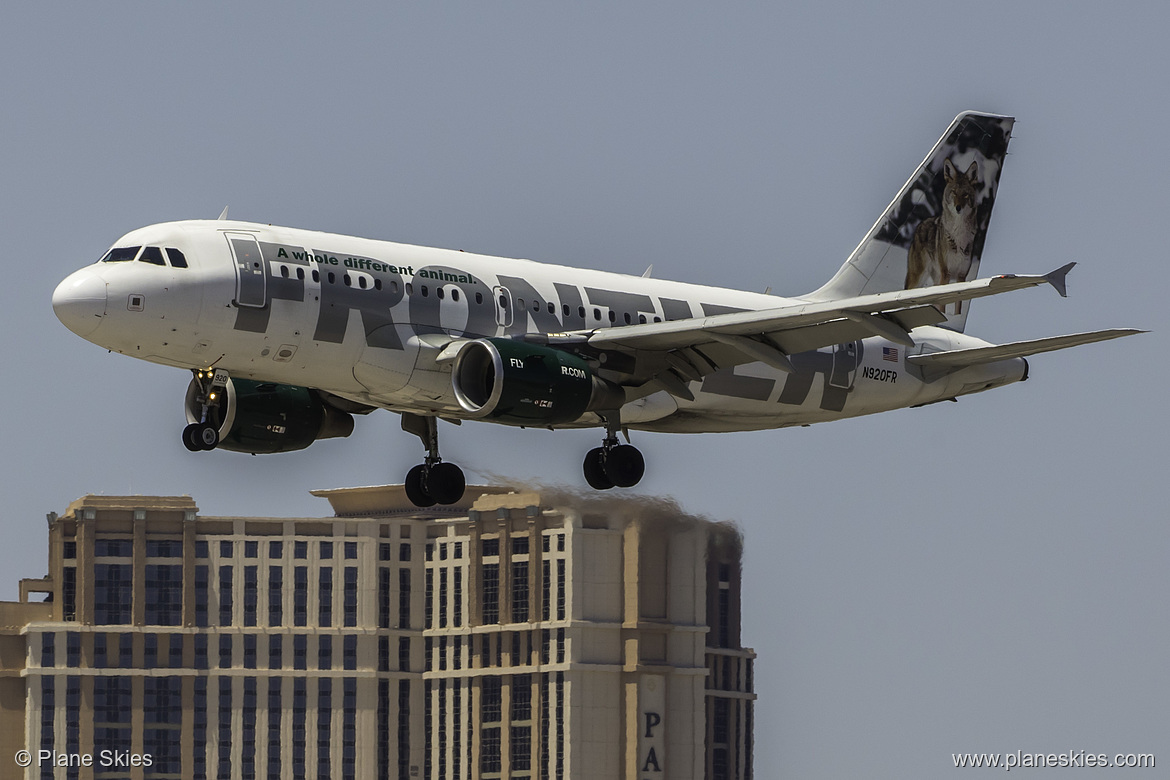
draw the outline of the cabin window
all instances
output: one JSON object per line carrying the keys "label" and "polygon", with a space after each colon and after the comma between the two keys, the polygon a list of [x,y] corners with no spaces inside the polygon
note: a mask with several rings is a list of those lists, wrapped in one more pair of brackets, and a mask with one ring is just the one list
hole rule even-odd
{"label": "cabin window", "polygon": [[499,304],[501,308],[506,310],[508,307],[508,301],[507,296],[501,294],[499,297]]}
{"label": "cabin window", "polygon": [[320,280],[319,271],[316,269],[312,269],[312,282],[319,282]]}
{"label": "cabin window", "polygon": [[586,315],[585,307],[583,306],[579,306],[578,309],[578,316],[583,319]]}
{"label": "cabin window", "polygon": [[346,272],[343,276],[343,281],[345,286],[349,287],[352,283],[350,275]]}
{"label": "cabin window", "polygon": [[440,287],[436,289],[436,295],[439,300],[443,300],[445,296],[444,288]]}
{"label": "cabin window", "polygon": [[281,265],[280,270],[281,276],[286,279],[289,278],[289,270],[287,266]]}
{"label": "cabin window", "polygon": [[166,250],[171,266],[177,268],[187,268],[188,264],[185,257],[181,251],[175,248],[168,247]]}
{"label": "cabin window", "polygon": [[475,300],[476,304],[482,304],[483,301],[482,294],[478,292],[475,295]]}
{"label": "cabin window", "polygon": [[562,308],[563,316],[569,318],[571,310],[569,304],[564,304]]}
{"label": "cabin window", "polygon": [[424,285],[420,285],[420,291],[423,298],[428,297],[429,293],[428,286]]}
{"label": "cabin window", "polygon": [[460,297],[460,293],[458,289],[452,289],[451,293],[451,297],[453,301],[458,302]]}
{"label": "cabin window", "polygon": [[382,281],[378,278],[374,278],[374,289],[379,291],[382,290]]}
{"label": "cabin window", "polygon": [[547,310],[549,314],[555,314],[555,304],[551,301],[547,303]]}
{"label": "cabin window", "polygon": [[639,324],[645,324],[647,321],[646,316],[643,314],[639,314]]}
{"label": "cabin window", "polygon": [[149,246],[144,248],[139,260],[148,263],[161,266],[165,266],[166,262],[163,257],[160,247]]}
{"label": "cabin window", "polygon": [[662,319],[658,316],[654,316],[652,320],[656,323],[662,322]]}
{"label": "cabin window", "polygon": [[303,268],[298,267],[296,270],[296,276],[298,280],[303,281],[305,277]]}
{"label": "cabin window", "polygon": [[627,325],[631,324],[632,320],[630,313],[626,312],[628,313],[624,313],[624,321]]}
{"label": "cabin window", "polygon": [[611,323],[614,323],[616,320],[616,314],[617,313],[612,310],[611,309],[608,313],[608,318]]}
{"label": "cabin window", "polygon": [[367,284],[366,277],[362,276],[358,276],[359,287],[362,289],[367,289]]}
{"label": "cabin window", "polygon": [[518,309],[522,309],[521,310],[525,308],[525,301],[522,297],[517,299]]}
{"label": "cabin window", "polygon": [[599,321],[601,320],[601,314],[600,309],[595,307],[593,310],[593,316],[594,320]]}
{"label": "cabin window", "polygon": [[334,272],[328,272],[327,277],[328,283],[330,284],[334,284],[335,282],[335,276]]}
{"label": "cabin window", "polygon": [[138,254],[141,248],[139,245],[133,247],[115,248],[110,250],[105,257],[102,258],[101,262],[121,262],[132,261]]}

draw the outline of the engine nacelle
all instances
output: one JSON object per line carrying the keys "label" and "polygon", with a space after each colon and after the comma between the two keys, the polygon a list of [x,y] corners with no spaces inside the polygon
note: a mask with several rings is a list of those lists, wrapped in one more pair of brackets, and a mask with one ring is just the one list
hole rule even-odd
{"label": "engine nacelle", "polygon": [[[254,454],[266,454],[302,450],[318,439],[349,436],[354,428],[354,420],[351,415],[326,403],[316,391],[303,387],[233,378],[228,381],[223,400],[209,411],[209,421],[218,428],[220,439],[218,448]],[[200,422],[199,384],[193,379],[186,393],[185,412],[189,423]]]}
{"label": "engine nacelle", "polygon": [[465,345],[456,356],[452,371],[453,391],[461,407],[473,416],[518,425],[548,425],[572,422],[588,411],[620,408],[621,393],[593,375],[588,365],[583,359],[561,350],[499,338],[475,340]]}

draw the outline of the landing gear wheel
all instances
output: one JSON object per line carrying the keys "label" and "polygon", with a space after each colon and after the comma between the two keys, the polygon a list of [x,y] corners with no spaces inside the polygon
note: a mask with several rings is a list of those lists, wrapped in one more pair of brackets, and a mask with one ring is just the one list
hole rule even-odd
{"label": "landing gear wheel", "polygon": [[194,438],[199,445],[200,449],[208,451],[215,449],[219,442],[219,434],[217,429],[213,424],[204,422],[196,425],[196,431]]}
{"label": "landing gear wheel", "polygon": [[425,465],[421,464],[412,468],[407,474],[404,487],[408,499],[416,506],[422,508],[433,506],[437,501],[426,491],[426,474],[427,470]]}
{"label": "landing gear wheel", "polygon": [[604,472],[616,487],[631,487],[637,484],[644,474],[645,468],[644,458],[638,449],[630,445],[619,445],[611,448],[604,458]]}
{"label": "landing gear wheel", "polygon": [[589,451],[584,459],[583,468],[585,479],[590,486],[597,490],[605,490],[613,488],[615,484],[605,472],[605,452],[603,448],[599,447]]}
{"label": "landing gear wheel", "polygon": [[451,463],[441,462],[430,466],[425,478],[426,491],[436,504],[447,505],[454,504],[462,498],[465,490],[465,476],[459,467]]}
{"label": "landing gear wheel", "polygon": [[199,423],[193,423],[186,426],[182,432],[182,440],[185,447],[192,452],[202,451],[202,445],[198,438]]}

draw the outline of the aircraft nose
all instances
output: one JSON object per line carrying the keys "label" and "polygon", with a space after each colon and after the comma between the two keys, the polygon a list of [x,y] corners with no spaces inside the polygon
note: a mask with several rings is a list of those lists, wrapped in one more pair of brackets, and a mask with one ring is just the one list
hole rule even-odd
{"label": "aircraft nose", "polygon": [[104,279],[92,269],[86,268],[73,273],[60,283],[55,290],[52,297],[52,303],[55,314],[64,325],[79,336],[86,337],[97,329],[106,313],[107,295],[107,286]]}

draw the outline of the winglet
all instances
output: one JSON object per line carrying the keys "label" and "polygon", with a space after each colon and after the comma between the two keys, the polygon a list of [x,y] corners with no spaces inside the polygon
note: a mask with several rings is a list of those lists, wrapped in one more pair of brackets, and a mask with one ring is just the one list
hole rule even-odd
{"label": "winglet", "polygon": [[1070,270],[1077,264],[1075,262],[1071,262],[1045,275],[1045,280],[1058,292],[1061,297],[1067,297],[1066,283],[1065,279]]}
{"label": "winglet", "polygon": [[228,206],[225,207],[219,216],[217,220],[226,220],[228,213]]}

